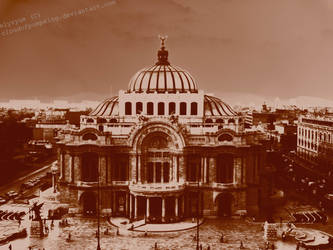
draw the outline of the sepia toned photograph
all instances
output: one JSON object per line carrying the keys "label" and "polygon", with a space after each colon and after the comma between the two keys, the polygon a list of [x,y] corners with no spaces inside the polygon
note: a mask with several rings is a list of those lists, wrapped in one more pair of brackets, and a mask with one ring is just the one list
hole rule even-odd
{"label": "sepia toned photograph", "polygon": [[0,250],[232,250],[236,249],[259,250],[333,250],[333,0],[67,0],[0,0]]}

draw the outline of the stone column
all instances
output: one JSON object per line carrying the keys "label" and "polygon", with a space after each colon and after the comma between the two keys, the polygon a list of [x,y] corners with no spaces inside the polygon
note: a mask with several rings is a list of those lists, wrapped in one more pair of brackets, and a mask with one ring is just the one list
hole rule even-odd
{"label": "stone column", "polygon": [[203,160],[203,183],[206,183],[207,181],[207,157],[204,157]]}
{"label": "stone column", "polygon": [[164,166],[161,162],[161,183],[164,183]]}
{"label": "stone column", "polygon": [[175,216],[178,217],[178,198],[176,195],[175,200]]}
{"label": "stone column", "polygon": [[125,200],[125,209],[126,209],[125,213],[128,217],[129,215],[129,195],[130,194],[126,193]]}
{"label": "stone column", "polygon": [[241,158],[239,157],[235,158],[234,157],[234,162],[233,175],[234,179],[233,177],[233,182],[237,184],[239,184],[243,181],[241,180],[242,178],[242,173]]}
{"label": "stone column", "polygon": [[74,157],[75,157],[74,155],[70,155],[70,162],[71,164],[70,169],[71,167],[70,174],[70,182],[73,183],[74,183]]}
{"label": "stone column", "polygon": [[137,179],[137,158],[135,154],[131,153],[129,155],[129,181],[132,182],[136,183]]}
{"label": "stone column", "polygon": [[107,157],[107,166],[108,170],[107,173],[107,177],[108,183],[112,183],[112,174],[111,161],[111,157],[109,154]]}
{"label": "stone column", "polygon": [[149,218],[150,214],[149,215],[150,210],[150,206],[149,208],[150,202],[149,197],[147,197],[146,200],[146,218]]}
{"label": "stone column", "polygon": [[132,212],[133,207],[133,203],[132,196],[133,195],[129,194],[130,200],[130,211],[129,218],[132,219],[133,211]]}
{"label": "stone column", "polygon": [[216,158],[214,157],[210,157],[209,159],[210,173],[210,177],[212,178],[210,178],[212,182],[216,182]]}
{"label": "stone column", "polygon": [[165,197],[162,197],[162,220],[164,223],[165,219]]}
{"label": "stone column", "polygon": [[113,209],[112,210],[113,216],[115,216],[116,208],[116,192],[114,192],[116,191],[112,192],[113,196],[113,203],[112,206],[113,204]]}
{"label": "stone column", "polygon": [[184,217],[185,209],[185,195],[182,196],[182,200],[181,213],[182,217]]}
{"label": "stone column", "polygon": [[106,159],[105,155],[99,155],[99,176],[101,184],[105,185],[106,181]]}
{"label": "stone column", "polygon": [[137,172],[138,170],[137,176],[138,174],[137,178],[139,183],[141,183],[141,155],[138,155],[137,164],[138,164],[137,169],[138,169]]}
{"label": "stone column", "polygon": [[176,156],[172,156],[172,161],[173,177],[173,182],[177,182],[177,158]]}
{"label": "stone column", "polygon": [[178,164],[179,162],[178,166],[179,172],[178,170],[179,176],[179,181],[183,183],[185,180],[185,165],[186,165],[185,161],[185,157],[182,155],[180,156],[178,156]]}
{"label": "stone column", "polygon": [[136,195],[133,197],[135,197],[134,208],[135,208],[134,211],[134,217],[136,220],[137,216],[138,202],[137,201],[138,199]]}
{"label": "stone column", "polygon": [[153,162],[153,183],[156,183],[156,164],[157,163]]}

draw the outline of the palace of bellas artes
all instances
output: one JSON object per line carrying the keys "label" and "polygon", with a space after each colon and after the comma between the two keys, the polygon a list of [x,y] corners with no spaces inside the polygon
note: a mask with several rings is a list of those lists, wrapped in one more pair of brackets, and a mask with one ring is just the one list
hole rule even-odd
{"label": "palace of bellas artes", "polygon": [[120,90],[118,95],[102,101],[89,115],[80,116],[80,127],[64,129],[58,136],[58,164],[59,176],[57,187],[59,192],[58,199],[86,215],[93,215],[100,211],[116,217],[126,217],[132,220],[145,218],[148,222],[168,223],[199,215],[204,217],[231,216],[242,214],[257,215],[262,195],[260,176],[265,162],[265,148],[259,143],[258,134],[244,128],[244,118],[233,110],[230,106],[218,98],[204,93],[198,86],[192,75],[184,69],[170,64],[163,37],[161,39],[161,47],[158,51],[156,63],[139,71],[131,78],[126,91]]}

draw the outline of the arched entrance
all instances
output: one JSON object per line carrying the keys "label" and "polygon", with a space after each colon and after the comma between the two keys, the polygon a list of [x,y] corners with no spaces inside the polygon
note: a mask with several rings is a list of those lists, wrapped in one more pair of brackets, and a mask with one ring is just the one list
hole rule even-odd
{"label": "arched entrance", "polygon": [[228,193],[220,193],[216,198],[217,207],[218,207],[217,211],[217,215],[220,217],[227,217],[231,216],[231,214],[232,210],[231,210],[233,198],[232,194]]}
{"label": "arched entrance", "polygon": [[175,148],[172,139],[169,135],[159,132],[155,132],[150,134],[143,140],[142,147],[142,157],[145,175],[143,179],[148,183],[169,183],[172,179],[172,157],[170,152]]}
{"label": "arched entrance", "polygon": [[83,208],[83,214],[88,215],[95,215],[96,213],[96,197],[94,193],[90,192],[84,192],[81,196],[81,201]]}

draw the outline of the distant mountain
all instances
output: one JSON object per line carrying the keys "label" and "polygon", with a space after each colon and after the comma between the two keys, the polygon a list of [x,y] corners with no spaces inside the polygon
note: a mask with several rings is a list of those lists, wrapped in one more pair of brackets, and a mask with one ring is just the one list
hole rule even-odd
{"label": "distant mountain", "polygon": [[299,96],[291,98],[285,99],[280,99],[279,97],[269,96],[261,96],[254,94],[248,93],[226,92],[224,93],[216,93],[215,96],[220,98],[227,103],[232,106],[241,106],[252,107],[257,109],[261,109],[261,107],[265,102],[269,106],[276,108],[283,108],[289,106],[295,105],[299,108],[320,107],[333,107],[333,99],[331,100],[323,98],[310,96]]}

